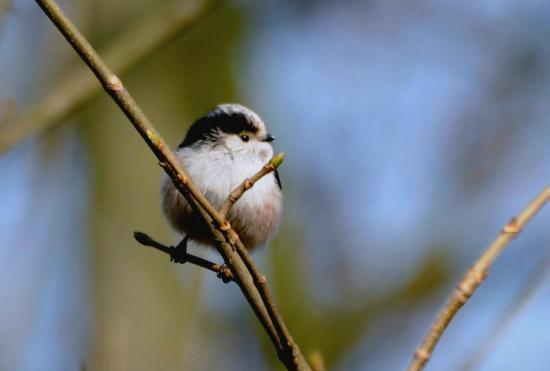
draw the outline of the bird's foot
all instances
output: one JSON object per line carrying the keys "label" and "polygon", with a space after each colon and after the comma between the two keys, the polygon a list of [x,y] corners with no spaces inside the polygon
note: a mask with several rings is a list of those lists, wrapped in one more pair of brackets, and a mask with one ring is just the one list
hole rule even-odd
{"label": "bird's foot", "polygon": [[233,278],[233,275],[230,269],[227,265],[228,264],[223,264],[217,273],[217,277],[219,278],[225,283],[231,282]]}
{"label": "bird's foot", "polygon": [[170,251],[170,260],[173,262],[183,264],[188,261],[187,260],[188,255],[187,252],[187,246],[188,238],[187,236],[176,246],[171,248]]}

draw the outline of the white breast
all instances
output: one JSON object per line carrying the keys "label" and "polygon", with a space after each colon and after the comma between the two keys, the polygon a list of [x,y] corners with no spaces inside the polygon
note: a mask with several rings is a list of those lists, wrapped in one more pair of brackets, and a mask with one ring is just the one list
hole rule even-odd
{"label": "white breast", "polygon": [[[266,152],[266,147],[262,145],[261,152],[262,158],[258,155],[258,151],[241,151],[234,153],[229,153],[222,145],[206,151],[189,148],[182,148],[176,154],[199,189],[214,206],[219,209],[230,193],[246,179],[258,172],[272,156],[271,145]],[[270,235],[275,231],[278,225],[282,204],[282,193],[273,174],[269,174],[256,183],[234,206],[228,217],[229,221],[238,234],[245,245],[249,249],[265,244]],[[191,235],[195,232],[188,229],[194,227],[197,223],[183,222],[189,225],[176,225],[172,219],[172,224],[178,229]],[[185,200],[181,199],[179,201],[186,204]],[[179,221],[186,218],[178,218]],[[184,208],[180,208],[181,213]]]}

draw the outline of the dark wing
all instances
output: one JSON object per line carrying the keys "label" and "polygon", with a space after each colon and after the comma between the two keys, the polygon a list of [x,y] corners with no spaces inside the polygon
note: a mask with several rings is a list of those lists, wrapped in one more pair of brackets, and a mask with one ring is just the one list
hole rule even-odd
{"label": "dark wing", "polygon": [[276,181],[280,189],[282,190],[282,186],[279,174],[277,169],[275,169],[274,174]]}

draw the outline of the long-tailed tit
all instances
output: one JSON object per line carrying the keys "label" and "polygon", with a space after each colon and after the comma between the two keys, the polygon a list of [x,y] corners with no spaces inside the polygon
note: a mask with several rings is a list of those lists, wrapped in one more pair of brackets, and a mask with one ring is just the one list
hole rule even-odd
{"label": "long-tailed tit", "polygon": [[[258,115],[246,107],[236,104],[220,104],[193,123],[184,139],[178,147],[176,153],[178,158],[199,189],[218,210],[230,193],[246,179],[258,172],[273,156],[272,142],[274,138],[267,130],[264,123]],[[282,207],[281,183],[276,171],[262,178],[237,201],[227,216],[228,221],[238,234],[241,240],[248,250],[264,245],[278,225]],[[212,235],[200,214],[194,211],[166,175],[162,187],[162,203],[164,214],[176,231],[183,233],[190,239],[213,247]]]}

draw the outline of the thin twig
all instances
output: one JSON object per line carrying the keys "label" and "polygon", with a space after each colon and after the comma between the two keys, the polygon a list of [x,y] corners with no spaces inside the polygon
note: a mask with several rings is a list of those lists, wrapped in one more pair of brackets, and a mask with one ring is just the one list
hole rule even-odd
{"label": "thin twig", "polygon": [[[253,278],[255,284],[259,291],[263,301],[267,304],[267,309],[271,318],[274,319],[274,326],[280,338],[287,339],[280,356],[287,358],[286,362],[291,362],[297,365],[306,360],[299,360],[300,354],[294,351],[297,347],[290,333],[286,327],[270,292],[266,277],[258,270],[246,248],[239,239],[238,236],[229,234],[228,239],[233,241],[238,253],[245,263]],[[250,178],[245,179],[239,186],[232,191],[220,209],[220,214],[224,219],[230,211],[233,205],[242,197],[245,192],[253,187],[256,182],[266,175],[276,170],[282,163],[284,159],[284,153],[280,153],[275,156],[254,175]]]}
{"label": "thin twig", "polygon": [[264,176],[276,170],[282,163],[284,159],[285,154],[282,152],[276,155],[253,176],[244,180],[239,186],[232,191],[220,209],[219,214],[224,218],[226,218],[228,213],[232,207],[242,196],[247,190],[253,187],[255,183],[259,181]]}
{"label": "thin twig", "polygon": [[511,301],[510,299],[510,304],[498,319],[494,321],[494,330],[487,332],[491,335],[478,346],[476,346],[474,351],[465,362],[459,369],[463,371],[478,370],[481,362],[495,344],[509,328],[514,321],[530,302],[534,294],[538,292],[548,275],[548,264],[550,261],[550,254],[537,260],[536,265],[525,280],[523,287],[519,289],[517,293]]}
{"label": "thin twig", "polygon": [[[193,196],[188,199],[207,223],[214,240],[218,245],[218,249],[228,267],[235,272],[236,277],[235,282],[238,284],[250,305],[259,319],[275,347],[277,354],[281,360],[289,370],[309,370],[309,368],[293,367],[295,364],[285,363],[286,348],[277,330],[269,313],[268,305],[264,303],[260,292],[255,285],[254,280],[251,274],[237,252],[235,242],[229,242],[221,228],[215,223],[207,212],[197,201]],[[231,228],[225,232],[234,233],[233,241],[240,241],[237,235]]]}
{"label": "thin twig", "polygon": [[[175,0],[130,27],[119,35],[107,46],[101,49],[100,53],[117,74],[123,74],[152,54],[182,32],[189,29],[209,14],[220,4],[221,0],[201,0],[187,1]],[[44,96],[28,110],[17,116],[0,123],[0,154],[9,150],[22,141],[31,136],[60,124],[80,109],[92,101],[101,91],[101,87],[82,64],[77,64],[63,75],[61,79],[49,90],[48,94]]]}
{"label": "thin twig", "polygon": [[143,232],[134,232],[134,237],[141,245],[152,247],[169,255],[172,259],[174,261],[182,264],[188,262],[206,269],[215,272],[220,279],[225,283],[233,281],[233,274],[227,266],[218,264],[194,255],[189,253],[185,250],[180,248],[180,246],[167,246],[158,242]]}
{"label": "thin twig", "polygon": [[[264,300],[265,293],[256,286],[248,268],[250,261],[245,265],[239,253],[235,252],[235,246],[242,247],[238,236],[228,223],[200,192],[173,153],[125,88],[121,81],[107,66],[75,26],[65,15],[54,0],[35,0],[100,81],[105,89],[129,119],[159,160],[160,164],[172,180],[176,187],[195,209],[200,212],[212,232],[218,250],[231,270],[237,283],[271,339],[281,360],[289,370],[310,370],[298,347],[291,338],[281,338],[274,326],[275,321],[278,328],[287,328],[280,316],[269,315],[277,309],[269,307],[269,301]],[[291,355],[286,354],[289,348]]]}
{"label": "thin twig", "polygon": [[[244,262],[251,281],[246,283],[252,283],[258,291],[270,319],[273,333],[268,332],[274,342],[278,341],[280,347],[276,347],[279,358],[286,366],[288,369],[303,370],[310,370],[310,369],[298,346],[294,341],[283,320],[270,293],[266,276],[259,271],[249,254],[246,248],[242,243],[238,235],[231,227],[229,223],[216,212],[214,212],[213,218],[219,218],[223,221],[222,223],[214,221],[208,225],[216,241],[222,241],[220,246],[224,249],[229,249],[227,255],[236,253],[240,261]],[[199,203],[198,209],[207,221],[211,216]],[[231,260],[227,260],[225,255],[222,254],[227,264],[231,267]],[[261,169],[258,174],[263,172]],[[193,199],[193,202],[199,202]],[[218,228],[214,227],[216,223]],[[240,286],[242,284],[237,281]],[[236,191],[234,190],[230,195]]]}
{"label": "thin twig", "polygon": [[440,312],[432,325],[430,330],[420,347],[416,351],[414,357],[409,367],[409,371],[418,370],[422,369],[430,358],[434,348],[452,319],[486,277],[492,264],[505,248],[523,229],[526,225],[550,200],[550,186],[548,186],[534,199],[527,206],[520,214],[512,218],[509,223],[504,226],[495,240],[490,244],[482,255],[468,271],[460,283],[458,284],[454,293],[449,299],[446,305]]}

